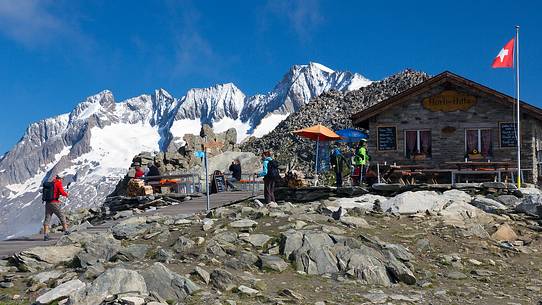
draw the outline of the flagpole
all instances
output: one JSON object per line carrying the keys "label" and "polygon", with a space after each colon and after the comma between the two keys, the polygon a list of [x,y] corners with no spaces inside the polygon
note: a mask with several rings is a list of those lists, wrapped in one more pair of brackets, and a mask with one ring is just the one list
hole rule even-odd
{"label": "flagpole", "polygon": [[517,107],[516,111],[517,119],[516,121],[518,125],[517,128],[518,135],[517,135],[518,157],[518,176],[517,181],[518,189],[521,188],[521,134],[519,130],[520,126],[519,121],[520,117],[519,112],[519,59],[519,25],[516,25],[516,91],[516,107]]}

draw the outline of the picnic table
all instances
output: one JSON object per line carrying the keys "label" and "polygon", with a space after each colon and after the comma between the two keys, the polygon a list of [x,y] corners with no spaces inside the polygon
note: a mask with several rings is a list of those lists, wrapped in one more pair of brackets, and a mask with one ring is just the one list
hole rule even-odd
{"label": "picnic table", "polygon": [[488,168],[495,170],[502,168],[506,170],[514,165],[516,163],[505,161],[491,161],[487,162],[475,161],[469,161],[467,162],[462,161],[458,162],[445,162],[444,164],[451,166],[457,167],[457,170],[460,171],[463,169],[478,170],[482,170]]}
{"label": "picnic table", "polygon": [[429,168],[429,165],[418,164],[414,164],[400,165],[394,164],[389,166],[388,170],[385,172],[384,177],[385,180],[389,180],[394,178],[398,180],[401,184],[416,184],[416,178],[423,176],[422,170]]}

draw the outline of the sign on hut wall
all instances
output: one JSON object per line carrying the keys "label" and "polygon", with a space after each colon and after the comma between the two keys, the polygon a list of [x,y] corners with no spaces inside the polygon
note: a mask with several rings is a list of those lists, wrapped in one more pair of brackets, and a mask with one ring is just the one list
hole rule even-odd
{"label": "sign on hut wall", "polygon": [[505,123],[501,123],[499,124],[500,128],[500,147],[505,148],[513,148],[517,146],[516,138],[517,138],[516,124],[514,123],[507,122]]}
{"label": "sign on hut wall", "polygon": [[467,94],[459,92],[452,90],[445,90],[438,94],[424,99],[422,103],[423,107],[431,111],[436,111],[449,112],[461,110],[463,111],[467,110],[476,104],[476,98]]}
{"label": "sign on hut wall", "polygon": [[389,126],[385,127],[377,127],[377,149],[380,151],[392,151],[397,150],[397,131],[395,126]]}

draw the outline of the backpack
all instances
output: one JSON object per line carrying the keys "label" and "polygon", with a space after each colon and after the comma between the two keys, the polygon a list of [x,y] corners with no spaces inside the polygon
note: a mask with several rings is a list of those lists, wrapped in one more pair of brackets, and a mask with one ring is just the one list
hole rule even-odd
{"label": "backpack", "polygon": [[280,178],[279,164],[278,161],[277,161],[273,159],[273,160],[268,161],[267,168],[267,173],[265,177],[269,179],[275,180],[279,180]]}
{"label": "backpack", "polygon": [[55,198],[54,186],[54,182],[50,181],[48,181],[43,183],[42,196],[42,201],[49,202],[57,199],[59,198]]}

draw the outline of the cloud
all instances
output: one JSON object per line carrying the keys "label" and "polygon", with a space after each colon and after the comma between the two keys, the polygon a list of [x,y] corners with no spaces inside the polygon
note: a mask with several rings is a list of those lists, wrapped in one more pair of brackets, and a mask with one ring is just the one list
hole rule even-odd
{"label": "cloud", "polygon": [[320,4],[318,0],[293,0],[289,1],[285,0],[269,0],[266,6],[266,10],[278,18],[284,19],[291,26],[293,30],[300,39],[305,40],[310,39],[312,32],[325,20],[320,8]]}
{"label": "cloud", "polygon": [[49,2],[45,1],[31,0],[17,1],[0,1],[0,32],[14,40],[26,46],[34,46],[45,43],[63,31],[64,23],[48,11],[48,6]]}

